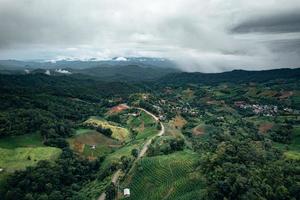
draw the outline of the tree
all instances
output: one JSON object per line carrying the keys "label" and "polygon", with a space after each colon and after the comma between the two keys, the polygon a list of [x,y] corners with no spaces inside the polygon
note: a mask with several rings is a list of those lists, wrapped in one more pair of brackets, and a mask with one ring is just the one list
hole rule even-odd
{"label": "tree", "polygon": [[106,199],[110,200],[114,200],[116,196],[117,192],[117,191],[115,186],[112,182],[106,189],[105,195],[106,193]]}
{"label": "tree", "polygon": [[137,158],[139,153],[138,149],[132,149],[131,154],[133,156]]}

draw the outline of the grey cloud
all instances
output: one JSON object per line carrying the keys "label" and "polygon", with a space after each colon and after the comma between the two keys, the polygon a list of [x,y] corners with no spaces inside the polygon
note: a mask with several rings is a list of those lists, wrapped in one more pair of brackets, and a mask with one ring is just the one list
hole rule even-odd
{"label": "grey cloud", "polygon": [[[140,56],[163,57],[169,58],[177,62],[183,70],[212,72],[240,68],[254,67],[258,69],[291,66],[299,67],[300,60],[299,51],[299,45],[300,36],[296,36],[300,28],[300,8],[300,0],[264,0],[259,3],[247,0],[211,0],[207,1],[191,0],[132,0],[128,1],[120,0],[20,0],[0,0],[0,59],[49,59],[76,58],[83,59],[92,57],[105,59],[118,56]],[[294,37],[282,33],[294,33]]]}
{"label": "grey cloud", "polygon": [[260,32],[283,33],[290,32],[300,32],[300,9],[295,11],[283,13],[273,13],[270,15],[256,16],[247,20],[242,22],[234,27],[233,27],[231,31],[235,33],[239,33]]}

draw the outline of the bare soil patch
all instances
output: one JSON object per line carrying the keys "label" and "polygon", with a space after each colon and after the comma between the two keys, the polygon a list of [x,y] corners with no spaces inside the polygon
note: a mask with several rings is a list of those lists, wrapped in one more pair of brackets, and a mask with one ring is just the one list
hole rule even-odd
{"label": "bare soil patch", "polygon": [[74,150],[77,152],[82,153],[84,150],[85,144],[80,142],[81,141],[74,141],[73,146]]}
{"label": "bare soil patch", "polygon": [[120,105],[112,107],[109,112],[109,114],[115,114],[123,111],[124,110],[128,109],[129,107],[128,106],[124,104],[120,104]]}
{"label": "bare soil patch", "polygon": [[259,128],[259,132],[262,133],[267,133],[269,129],[270,130],[273,126],[273,124],[271,123],[264,123],[260,125]]}

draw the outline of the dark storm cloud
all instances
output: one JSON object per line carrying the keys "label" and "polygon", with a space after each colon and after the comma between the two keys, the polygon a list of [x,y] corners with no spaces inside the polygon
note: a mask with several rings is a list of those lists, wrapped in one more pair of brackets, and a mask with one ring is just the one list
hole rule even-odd
{"label": "dark storm cloud", "polygon": [[144,56],[169,58],[177,62],[183,70],[213,72],[239,68],[249,69],[246,66],[256,66],[256,69],[292,66],[299,66],[300,60],[298,42],[300,38],[299,30],[300,8],[300,0],[265,0],[260,2],[245,0],[209,0],[205,1],[193,0],[132,0],[128,1],[120,0],[6,0],[0,0],[0,59],[43,59],[54,60],[67,58],[78,59],[86,59],[90,58],[107,59],[117,56]]}
{"label": "dark storm cloud", "polygon": [[295,11],[284,13],[272,13],[269,17],[268,15],[264,16],[256,16],[256,17],[251,19],[251,18],[239,24],[232,29],[232,32],[237,33],[261,32],[270,33],[279,33],[296,32],[300,32],[300,9]]}

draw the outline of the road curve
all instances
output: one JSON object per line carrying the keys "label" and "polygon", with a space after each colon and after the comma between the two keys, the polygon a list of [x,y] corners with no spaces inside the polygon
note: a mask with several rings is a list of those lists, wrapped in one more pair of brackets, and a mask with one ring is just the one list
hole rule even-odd
{"label": "road curve", "polygon": [[[165,128],[162,122],[159,121],[159,118],[152,113],[142,108],[137,107],[133,107],[140,110],[141,110],[145,112],[151,116],[155,119],[155,121],[159,122],[161,126],[161,130],[159,132],[156,136],[162,136],[165,132]],[[143,147],[139,153],[137,159],[133,162],[136,162],[144,156],[148,149],[154,137],[152,137],[145,143]],[[121,170],[119,169],[113,174],[112,179],[112,183],[116,184],[116,183],[119,178],[121,174]],[[99,197],[98,200],[105,200],[106,195],[104,191]]]}

